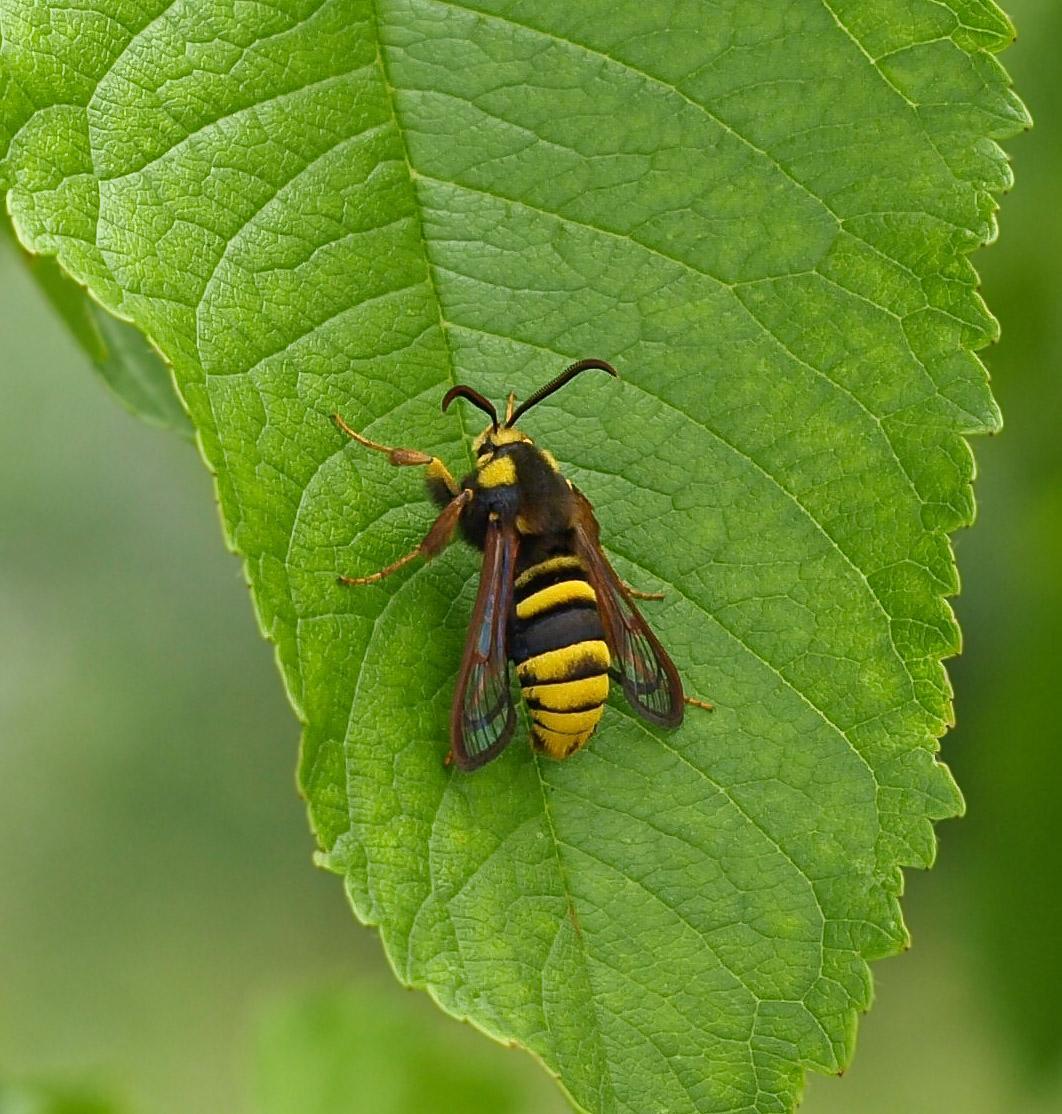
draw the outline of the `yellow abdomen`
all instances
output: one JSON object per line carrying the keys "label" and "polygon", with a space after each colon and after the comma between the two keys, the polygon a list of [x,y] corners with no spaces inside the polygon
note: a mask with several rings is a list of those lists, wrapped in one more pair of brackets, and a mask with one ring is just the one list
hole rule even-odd
{"label": "yellow abdomen", "polygon": [[510,651],[532,719],[532,739],[536,748],[554,758],[565,758],[586,743],[598,725],[608,693],[610,657],[596,605],[596,597],[578,557],[568,554],[548,558],[526,569],[514,582],[515,609]]}

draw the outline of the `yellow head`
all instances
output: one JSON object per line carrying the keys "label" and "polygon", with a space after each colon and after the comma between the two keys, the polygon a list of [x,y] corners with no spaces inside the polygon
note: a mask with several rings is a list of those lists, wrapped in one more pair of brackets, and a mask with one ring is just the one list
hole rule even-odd
{"label": "yellow head", "polygon": [[478,459],[489,459],[493,454],[494,450],[503,445],[519,443],[532,443],[530,438],[517,429],[501,426],[488,425],[473,441],[473,451]]}

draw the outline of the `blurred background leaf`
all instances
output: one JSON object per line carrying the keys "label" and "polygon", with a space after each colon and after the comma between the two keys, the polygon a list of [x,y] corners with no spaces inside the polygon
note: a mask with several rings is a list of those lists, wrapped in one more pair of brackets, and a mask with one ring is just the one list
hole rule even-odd
{"label": "blurred background leaf", "polygon": [[67,275],[52,256],[31,255],[18,244],[8,213],[0,211],[0,236],[22,259],[29,274],[67,327],[103,380],[127,409],[151,425],[169,429],[189,440],[194,436],[192,424],[177,395],[170,371],[161,357],[138,329],[103,309],[86,290]]}
{"label": "blurred background leaf", "polygon": [[119,1114],[119,1108],[88,1090],[48,1084],[0,1084],[0,1114]]}
{"label": "blurred background leaf", "polygon": [[[422,1111],[459,1111],[463,1114],[538,1114],[542,1109],[542,1088],[525,1086],[524,1059],[518,1052],[491,1046],[469,1027],[457,1025],[440,1026],[436,1010],[423,995],[398,992],[392,983],[367,981],[353,987],[311,993],[282,1000],[269,1008],[259,1025],[256,1052],[257,1110],[262,1114],[333,1114],[362,1111],[374,1114],[410,1114]],[[559,1102],[546,1105],[563,1109]]]}

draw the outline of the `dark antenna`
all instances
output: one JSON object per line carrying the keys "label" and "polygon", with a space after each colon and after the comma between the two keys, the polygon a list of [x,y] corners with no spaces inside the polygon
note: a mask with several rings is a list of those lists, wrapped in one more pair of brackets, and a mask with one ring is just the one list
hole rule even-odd
{"label": "dark antenna", "polygon": [[446,411],[451,403],[457,398],[464,398],[488,415],[491,419],[494,430],[498,430],[498,418],[496,410],[493,404],[481,394],[472,388],[465,385],[456,385],[447,392],[442,401],[442,411]]}
{"label": "dark antenna", "polygon": [[612,376],[618,378],[618,372],[606,361],[594,358],[585,358],[572,364],[553,380],[535,392],[518,407],[506,423],[506,427],[512,427],[517,419],[538,403],[570,382],[575,376],[586,370],[597,369],[605,371]]}

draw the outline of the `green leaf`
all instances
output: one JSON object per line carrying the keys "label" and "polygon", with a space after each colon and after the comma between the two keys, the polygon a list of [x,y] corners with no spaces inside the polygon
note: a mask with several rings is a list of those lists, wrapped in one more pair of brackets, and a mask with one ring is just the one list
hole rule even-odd
{"label": "green leaf", "polygon": [[6,215],[0,215],[0,243],[7,243],[20,257],[39,288],[64,322],[104,381],[130,411],[150,424],[171,429],[190,440],[194,435],[193,427],[175,391],[169,368],[139,330],[105,310],[80,286],[68,277],[53,257],[33,255],[20,250]]}
{"label": "green leaf", "polygon": [[415,1114],[428,1110],[460,1111],[464,1114],[539,1114],[560,1108],[560,1096],[548,1093],[546,1080],[527,1078],[532,1065],[514,1060],[513,1053],[486,1046],[471,1033],[454,1027],[440,1028],[441,1019],[425,1002],[403,1001],[395,989],[362,984],[354,988],[307,993],[274,1004],[259,1024],[255,1053],[255,1110],[262,1114],[335,1114],[342,1111],[366,1111],[375,1114]]}
{"label": "green leaf", "polygon": [[[977,349],[996,335],[965,254],[995,234],[993,194],[1010,183],[998,141],[1028,124],[992,52],[1011,40],[1009,23],[989,0],[801,0],[791,5],[594,3],[307,0],[251,9],[218,2],[115,2],[103,9],[18,6],[3,26],[8,201],[20,236],[152,338],[171,363],[218,487],[229,542],[245,557],[258,612],[305,727],[300,776],[327,865],[343,874],[357,916],[378,927],[400,980],[428,988],[446,1010],[539,1055],[582,1109],[597,1111],[786,1111],[795,1104],[805,1067],[838,1072],[851,1057],[856,1013],[870,1004],[869,960],[904,947],[900,867],[932,863],[932,820],[957,814],[962,799],[933,753],[953,714],[942,658],[958,651],[959,635],[945,597],[958,589],[947,533],[973,519],[969,435],[999,428]],[[537,760],[522,740],[474,777],[442,768],[450,696],[475,585],[476,555],[457,545],[436,561],[360,591],[336,584],[336,573],[368,573],[412,547],[432,520],[417,476],[345,442],[327,418],[333,410],[377,440],[436,452],[463,471],[474,424],[437,408],[446,387],[467,381],[491,397],[527,393],[573,357],[612,358],[623,382],[586,378],[538,408],[525,425],[593,500],[619,572],[667,600],[645,609],[693,692],[717,704],[670,734],[649,729],[616,700],[588,750],[562,765]]]}

